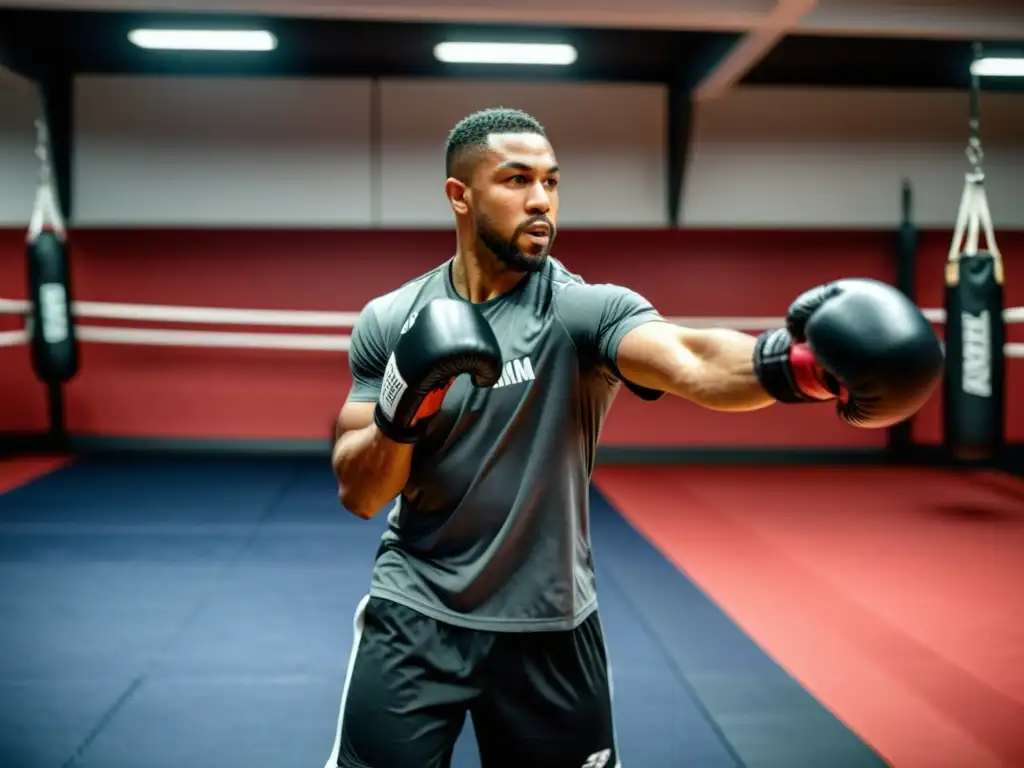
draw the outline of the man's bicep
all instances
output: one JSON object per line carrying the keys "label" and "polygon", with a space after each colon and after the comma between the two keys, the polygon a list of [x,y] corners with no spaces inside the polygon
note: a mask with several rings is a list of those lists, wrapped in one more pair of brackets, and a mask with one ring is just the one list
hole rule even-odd
{"label": "man's bicep", "polygon": [[375,403],[348,399],[341,408],[337,417],[335,431],[335,440],[339,439],[344,433],[363,429],[373,424]]}
{"label": "man's bicep", "polygon": [[663,318],[647,300],[638,294],[628,289],[622,289],[609,297],[602,318],[598,341],[601,357],[607,364],[617,367],[618,351],[622,341],[633,329],[655,322],[665,322]]}
{"label": "man's bicep", "polygon": [[685,344],[686,330],[666,321],[645,323],[634,327],[624,335],[617,349],[617,368],[624,379],[640,387],[659,392],[676,392],[684,381],[691,380],[700,362]]}

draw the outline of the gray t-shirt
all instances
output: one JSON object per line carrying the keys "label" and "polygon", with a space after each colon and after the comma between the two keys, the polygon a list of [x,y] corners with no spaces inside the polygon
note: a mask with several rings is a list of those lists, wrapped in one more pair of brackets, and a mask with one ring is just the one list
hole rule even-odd
{"label": "gray t-shirt", "polygon": [[[623,286],[587,284],[551,257],[542,271],[527,276],[511,293],[476,305],[493,329],[501,347],[504,372],[493,389],[475,389],[466,374],[456,379],[414,451],[409,480],[389,515],[372,576],[370,594],[398,602],[441,621],[459,626],[496,631],[572,630],[596,608],[594,563],[590,545],[588,489],[602,425],[622,381],[615,364],[618,343],[630,329],[662,318],[647,300]],[[460,298],[451,281],[451,260],[366,305],[353,329],[349,357],[353,380],[352,401],[376,401],[389,355],[413,314],[434,297]],[[625,382],[629,389],[644,399],[655,400],[662,395]]]}

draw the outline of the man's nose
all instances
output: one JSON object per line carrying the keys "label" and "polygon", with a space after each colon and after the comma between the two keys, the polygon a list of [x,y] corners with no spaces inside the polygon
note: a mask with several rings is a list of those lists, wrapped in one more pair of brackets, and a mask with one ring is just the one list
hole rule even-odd
{"label": "man's nose", "polygon": [[546,214],[550,209],[551,203],[549,194],[543,183],[538,182],[532,186],[530,196],[527,202],[527,210],[532,215],[537,215]]}

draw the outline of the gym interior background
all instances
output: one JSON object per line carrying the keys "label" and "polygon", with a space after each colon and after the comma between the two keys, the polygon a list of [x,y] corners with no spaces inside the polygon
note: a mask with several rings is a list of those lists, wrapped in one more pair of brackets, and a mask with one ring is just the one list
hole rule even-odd
{"label": "gym interior background", "polygon": [[[590,3],[329,2],[154,0],[66,3],[24,0],[0,7],[0,477],[0,764],[10,766],[319,765],[328,756],[351,637],[351,612],[365,588],[383,518],[364,524],[339,510],[327,461],[333,419],[349,386],[345,336],[363,303],[448,258],[455,242],[443,192],[443,143],[452,124],[473,109],[502,104],[535,113],[547,127],[564,170],[557,257],[589,281],[629,285],[677,321],[757,331],[777,322],[798,292],[826,280],[857,275],[893,282],[913,297],[945,335],[949,259],[975,132],[1000,261],[1006,345],[996,429],[972,461],[949,451],[950,420],[943,390],[912,421],[891,430],[856,430],[841,423],[828,405],[723,416],[669,398],[652,405],[621,394],[605,428],[593,495],[594,536],[613,663],[624,766],[1024,766],[1024,564],[1024,121],[1024,77],[970,77],[978,54],[1024,56],[1024,9],[1017,0],[923,1],[910,6],[848,0]],[[66,240],[77,362],[68,380],[42,381],[32,353],[34,301],[27,242],[41,185],[41,145]],[[127,33],[136,28],[269,29],[277,48],[259,52],[159,51],[133,46]],[[434,56],[435,44],[447,41],[570,43],[578,56],[569,66],[444,63]],[[475,766],[469,723],[455,765]]]}

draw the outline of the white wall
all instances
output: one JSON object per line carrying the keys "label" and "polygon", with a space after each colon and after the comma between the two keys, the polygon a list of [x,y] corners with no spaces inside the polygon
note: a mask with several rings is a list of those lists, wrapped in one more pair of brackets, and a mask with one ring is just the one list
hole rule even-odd
{"label": "white wall", "polygon": [[[914,188],[915,220],[919,226],[951,226],[955,222],[968,164],[964,153],[968,137],[968,98],[966,93],[822,89],[742,88],[720,100],[701,104],[696,113],[682,219],[688,226],[892,227],[899,221],[902,178],[910,178]],[[1024,176],[1024,99],[1017,95],[985,94],[981,102],[981,121],[989,201],[996,227],[1024,227],[1024,194],[1017,185]]]}
{"label": "white wall", "polygon": [[[665,224],[666,93],[662,87],[603,84],[486,82],[446,80],[383,80],[378,91],[379,134],[373,137],[372,86],[368,80],[231,78],[83,77],[76,82],[73,193],[77,226],[450,227],[451,214],[443,195],[444,142],[453,124],[470,111],[493,105],[516,106],[534,114],[546,125],[563,169],[561,224],[582,227],[656,227]],[[915,187],[915,220],[922,226],[952,227],[966,171],[967,94],[807,88],[741,88],[721,100],[698,105],[680,218],[690,227],[891,228],[898,222],[901,179],[909,176]],[[1024,194],[1015,184],[1024,174],[1024,97],[986,94],[981,105],[990,201],[997,228],[1024,228]],[[34,135],[35,95],[28,83],[0,76],[0,224],[27,225],[35,187]]]}
{"label": "white wall", "polygon": [[0,66],[0,226],[27,227],[33,210],[38,177],[38,167],[35,156],[36,132],[34,123],[39,114],[38,95],[33,84]]}
{"label": "white wall", "polygon": [[76,222],[85,225],[181,225],[340,226],[365,224],[369,218],[369,82],[362,80],[334,80],[82,77],[77,80],[75,91],[75,149],[73,180]]}
{"label": "white wall", "polygon": [[[663,88],[566,84],[469,83],[456,81],[385,81],[379,90],[380,132],[377,149],[371,145],[371,98],[369,81],[245,79],[129,78],[88,77],[76,82],[75,192],[79,225],[137,224],[387,226],[451,226],[451,213],[444,196],[444,145],[450,128],[467,113],[496,104],[520,107],[540,117],[556,143],[560,163],[569,169],[564,182],[563,223],[583,225],[658,226],[664,222],[664,97]],[[371,179],[373,151],[379,152],[379,177]]]}

